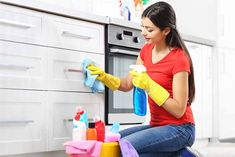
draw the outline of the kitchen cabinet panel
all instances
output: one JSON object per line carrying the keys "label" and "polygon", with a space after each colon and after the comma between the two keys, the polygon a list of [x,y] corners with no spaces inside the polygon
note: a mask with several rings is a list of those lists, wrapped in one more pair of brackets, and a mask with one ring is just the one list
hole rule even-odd
{"label": "kitchen cabinet panel", "polygon": [[47,127],[46,122],[46,109],[45,105],[46,97],[44,92],[35,91],[19,90],[10,90],[0,89],[0,155],[16,154],[20,153],[37,152],[46,151],[46,145],[47,141],[46,136]]}
{"label": "kitchen cabinet panel", "polygon": [[0,39],[8,40],[13,41],[31,43],[41,43],[42,35],[42,16],[40,13],[33,11],[16,7],[5,5],[0,4]]}
{"label": "kitchen cabinet panel", "polygon": [[218,3],[218,41],[218,46],[220,47],[234,49],[235,47],[234,43],[234,39],[235,29],[234,30],[235,25],[234,14],[235,14],[234,5],[234,1],[226,0],[219,0]]}
{"label": "kitchen cabinet panel", "polygon": [[83,21],[70,19],[51,15],[46,19],[46,25],[45,23],[44,28],[46,39],[46,43],[51,46],[59,48],[63,48],[72,50],[76,50],[85,51],[104,54],[104,26],[99,24],[91,23]]}
{"label": "kitchen cabinet panel", "polygon": [[[218,40],[217,39],[217,5],[216,1],[212,0],[163,0],[171,4],[176,14],[178,30],[182,33],[188,35],[214,41]],[[157,1],[155,0],[150,0],[150,3],[154,3]],[[229,1],[223,1],[226,3]],[[233,0],[229,2],[233,3]],[[229,4],[232,6],[234,5]]]}
{"label": "kitchen cabinet panel", "polygon": [[196,130],[196,138],[200,139],[201,138],[210,138],[212,135],[212,108],[213,110],[212,101],[212,48],[208,46],[203,45],[194,43],[186,42],[186,45],[188,49],[192,59],[194,67],[194,71],[195,85],[196,90],[195,99],[192,104],[192,108],[195,120]]}
{"label": "kitchen cabinet panel", "polygon": [[48,58],[48,86],[49,90],[55,90],[72,91],[76,91],[91,92],[90,88],[84,85],[84,76],[82,67],[82,63],[85,58],[90,58],[94,60],[99,67],[104,68],[104,55],[98,54],[81,52],[77,51],[72,51],[60,49],[49,49]]}
{"label": "kitchen cabinet panel", "polygon": [[47,60],[46,62],[47,55],[46,53],[47,49],[42,47],[25,44],[23,44],[11,42],[1,41],[0,39],[0,88],[7,88],[30,89],[46,89],[46,74]]}
{"label": "kitchen cabinet panel", "polygon": [[233,124],[235,120],[235,116],[234,104],[232,100],[234,96],[233,92],[231,91],[234,91],[234,82],[235,78],[234,69],[235,64],[234,60],[235,56],[235,49],[231,49],[219,48],[218,51],[218,62],[219,70],[218,68],[219,86],[218,94],[219,106],[219,110],[218,108],[219,116],[218,114],[219,120],[219,139],[222,139],[235,138],[235,127],[233,127]]}
{"label": "kitchen cabinet panel", "polygon": [[102,94],[84,93],[79,93],[57,92],[49,92],[49,118],[48,116],[49,124],[49,150],[59,150],[64,149],[63,144],[67,141],[71,140],[72,134],[72,120],[76,113],[75,111],[76,107],[77,106],[81,106],[87,114],[88,118],[92,120],[93,120],[94,116],[100,116],[103,121],[104,115],[104,95]]}
{"label": "kitchen cabinet panel", "polygon": [[71,70],[81,70],[81,64],[84,58],[88,58],[92,59],[102,68],[104,68],[104,25],[73,19],[38,11],[7,5],[0,3],[0,102],[0,156],[13,155],[28,153],[52,151],[64,149],[63,143],[71,138],[72,125],[71,120],[75,114],[75,106],[81,105],[91,118],[98,114],[104,121],[104,98],[103,94],[91,93],[90,89],[83,85],[83,74],[71,71]]}

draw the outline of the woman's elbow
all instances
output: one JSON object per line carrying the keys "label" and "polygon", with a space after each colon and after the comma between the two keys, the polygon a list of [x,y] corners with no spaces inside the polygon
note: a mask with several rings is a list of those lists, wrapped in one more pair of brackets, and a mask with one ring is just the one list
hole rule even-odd
{"label": "woman's elbow", "polygon": [[178,119],[182,118],[185,113],[185,107],[181,108],[178,108],[180,109],[176,112],[174,116]]}

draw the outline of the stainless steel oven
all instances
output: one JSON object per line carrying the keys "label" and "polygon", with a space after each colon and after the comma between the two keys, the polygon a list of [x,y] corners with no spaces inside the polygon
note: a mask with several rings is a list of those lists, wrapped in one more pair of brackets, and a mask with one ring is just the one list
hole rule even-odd
{"label": "stainless steel oven", "polygon": [[[139,29],[135,29],[111,24],[106,26],[106,39],[105,66],[105,70],[109,73],[119,77],[126,77],[130,69],[129,70],[129,65],[136,63],[136,60],[140,50],[144,43],[144,40]],[[145,117],[136,116],[133,112],[133,90],[129,91],[130,92],[113,91],[106,88],[105,93],[105,118],[106,124],[111,124],[115,122],[122,124],[133,124],[142,123],[145,121]]]}

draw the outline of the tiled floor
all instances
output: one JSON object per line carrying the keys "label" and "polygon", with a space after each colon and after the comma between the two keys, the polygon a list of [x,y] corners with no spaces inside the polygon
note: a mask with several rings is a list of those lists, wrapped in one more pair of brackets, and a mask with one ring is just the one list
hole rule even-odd
{"label": "tiled floor", "polygon": [[202,146],[195,146],[196,150],[200,152],[203,156],[204,157],[235,157],[235,143],[209,143],[208,145]]}

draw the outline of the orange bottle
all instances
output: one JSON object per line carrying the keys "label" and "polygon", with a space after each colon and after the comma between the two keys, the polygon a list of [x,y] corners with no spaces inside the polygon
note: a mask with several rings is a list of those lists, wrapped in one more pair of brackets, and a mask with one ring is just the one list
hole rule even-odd
{"label": "orange bottle", "polygon": [[95,123],[93,122],[89,122],[87,132],[87,140],[97,140],[97,132],[95,128]]}

